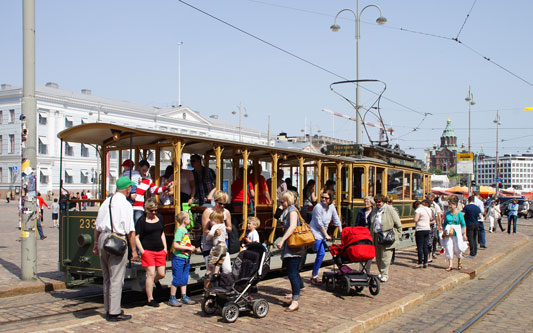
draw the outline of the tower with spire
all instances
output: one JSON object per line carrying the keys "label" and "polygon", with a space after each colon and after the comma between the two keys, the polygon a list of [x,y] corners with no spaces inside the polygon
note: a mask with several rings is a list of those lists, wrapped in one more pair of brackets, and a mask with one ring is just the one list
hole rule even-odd
{"label": "tower with spire", "polygon": [[450,169],[456,167],[457,162],[456,158],[458,151],[459,153],[467,151],[463,144],[460,148],[457,145],[457,137],[451,124],[451,120],[447,119],[446,126],[440,138],[440,145],[434,144],[429,150],[429,162],[430,166],[443,171],[444,173],[448,173]]}

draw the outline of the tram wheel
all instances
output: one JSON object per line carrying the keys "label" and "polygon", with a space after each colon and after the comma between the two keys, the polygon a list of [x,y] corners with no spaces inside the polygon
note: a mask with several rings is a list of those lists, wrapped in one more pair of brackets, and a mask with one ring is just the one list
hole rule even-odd
{"label": "tram wheel", "polygon": [[239,316],[239,308],[237,304],[235,303],[228,303],[223,307],[222,312],[222,317],[227,321],[225,322],[231,323],[235,322]]}
{"label": "tram wheel", "polygon": [[380,288],[380,282],[376,276],[373,276],[369,282],[369,290],[371,294],[371,295],[375,296],[379,294]]}
{"label": "tram wheel", "polygon": [[257,299],[259,300],[254,300],[252,304],[252,311],[254,315],[258,318],[263,318],[268,314],[269,310],[269,305],[267,301],[263,299]]}
{"label": "tram wheel", "polygon": [[201,304],[201,308],[203,312],[207,315],[211,316],[211,315],[215,314],[217,307],[216,303],[216,299],[212,297],[206,297],[208,298],[204,298]]}

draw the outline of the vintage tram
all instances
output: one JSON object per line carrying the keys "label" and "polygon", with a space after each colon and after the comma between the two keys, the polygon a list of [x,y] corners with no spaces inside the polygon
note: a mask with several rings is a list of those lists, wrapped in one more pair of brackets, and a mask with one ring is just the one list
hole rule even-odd
{"label": "vintage tram", "polygon": [[[75,211],[68,208],[80,203],[69,201],[67,194],[60,217],[59,269],[64,272],[67,285],[71,286],[92,281],[102,276],[98,257],[92,253],[94,230],[98,204],[114,191],[114,178],[120,176],[121,170],[110,175],[110,163],[120,167],[124,159],[133,159],[136,163],[151,156],[154,162],[153,181],[158,185],[165,166],[174,164],[174,189],[173,204],[160,207],[159,211],[164,217],[165,233],[169,240],[175,232],[175,216],[182,208],[180,197],[180,174],[185,160],[194,153],[203,157],[204,166],[214,169],[216,177],[216,188],[226,190],[237,175],[239,168],[244,168],[243,184],[252,183],[258,193],[258,176],[248,180],[250,168],[256,176],[261,165],[266,177],[271,179],[269,188],[272,204],[260,204],[257,195],[253,198],[253,211],[247,203],[248,190],[243,191],[242,207],[233,207],[231,215],[243,223],[238,226],[242,238],[246,229],[248,217],[250,213],[260,219],[261,224],[258,229],[263,243],[273,244],[282,231],[274,216],[277,198],[278,173],[281,169],[294,177],[298,192],[302,194],[304,186],[310,178],[315,180],[317,193],[328,180],[335,180],[336,206],[343,225],[354,225],[357,211],[364,206],[364,197],[378,194],[391,195],[398,210],[404,227],[402,246],[413,244],[414,230],[412,202],[425,196],[430,191],[429,174],[422,169],[422,163],[398,150],[377,146],[329,146],[319,153],[295,149],[287,149],[266,145],[261,145],[122,126],[105,123],[90,123],[68,128],[58,134],[62,148],[66,142],[94,146],[99,157],[98,197],[89,202],[97,204],[92,210]],[[130,262],[125,276],[133,281],[132,288],[142,290],[144,286],[144,271],[140,264]],[[205,264],[201,256],[193,256],[191,262],[190,283],[198,283],[204,274]],[[190,232],[192,240],[198,243],[201,235],[201,223],[196,223]],[[65,165],[70,159],[64,159],[61,149],[60,193],[64,193],[63,176]],[[281,260],[272,259],[272,269],[281,269]],[[191,207],[192,214],[200,215],[205,207]],[[297,205],[302,206],[304,196],[300,195]],[[307,262],[314,262],[314,255],[307,256]]]}

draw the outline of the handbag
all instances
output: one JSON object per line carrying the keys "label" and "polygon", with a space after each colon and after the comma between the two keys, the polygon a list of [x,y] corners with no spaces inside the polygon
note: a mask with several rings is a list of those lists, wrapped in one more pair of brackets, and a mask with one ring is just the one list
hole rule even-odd
{"label": "handbag", "polygon": [[103,249],[111,255],[119,256],[123,256],[127,248],[127,242],[125,237],[118,234],[114,232],[113,227],[111,208],[112,196],[109,203],[109,209],[111,229],[111,234],[104,240]]}
{"label": "handbag", "polygon": [[[446,229],[443,229],[441,238],[451,237],[455,235],[455,232],[453,228],[449,230],[451,231],[449,232],[447,232]],[[452,223],[454,222],[456,218],[459,213],[457,213],[454,217],[452,221]]]}
{"label": "handbag", "polygon": [[297,226],[289,238],[288,237],[287,243],[289,248],[298,248],[305,247],[311,245],[315,243],[315,239],[313,235],[309,226],[302,217],[299,211],[297,209],[297,213],[300,221],[301,222],[299,226]]}
{"label": "handbag", "polygon": [[389,246],[393,244],[394,243],[396,238],[395,237],[394,229],[389,229],[391,230],[383,231],[379,231],[377,235],[377,243],[381,245]]}

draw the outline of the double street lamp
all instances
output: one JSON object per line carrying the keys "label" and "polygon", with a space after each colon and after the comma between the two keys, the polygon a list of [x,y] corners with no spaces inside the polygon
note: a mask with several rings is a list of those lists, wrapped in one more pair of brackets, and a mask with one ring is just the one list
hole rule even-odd
{"label": "double street lamp", "polygon": [[382,16],[382,12],[380,7],[376,5],[371,4],[366,6],[359,12],[359,0],[356,0],[356,11],[349,9],[343,9],[337,13],[334,20],[334,24],[330,28],[334,33],[340,29],[340,25],[337,24],[337,19],[340,14],[347,11],[352,13],[355,18],[355,29],[356,51],[356,144],[362,144],[362,118],[359,110],[361,106],[360,103],[360,95],[359,74],[359,53],[360,27],[360,20],[361,16],[366,9],[370,7],[376,7],[379,11],[379,16],[375,21],[380,25],[381,25],[387,22],[386,18]]}
{"label": "double street lamp", "polygon": [[498,133],[499,125],[501,125],[500,118],[497,110],[496,118],[492,121],[496,124],[496,151],[495,168],[495,172],[496,192],[496,198],[498,195],[499,186],[500,180],[499,162],[498,155]]}
{"label": "double street lamp", "polygon": [[468,104],[468,152],[471,152],[471,106],[475,105],[475,103],[473,99],[473,95],[471,92],[470,88],[469,86],[468,94],[465,100]]}
{"label": "double street lamp", "polygon": [[[242,103],[240,103],[238,107],[239,121],[239,142],[243,141],[242,140],[242,117],[244,116],[245,118],[248,117],[247,111],[245,107],[242,106]],[[235,115],[237,114],[237,111],[232,111],[232,114]],[[244,110],[244,115],[243,113]]]}

